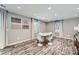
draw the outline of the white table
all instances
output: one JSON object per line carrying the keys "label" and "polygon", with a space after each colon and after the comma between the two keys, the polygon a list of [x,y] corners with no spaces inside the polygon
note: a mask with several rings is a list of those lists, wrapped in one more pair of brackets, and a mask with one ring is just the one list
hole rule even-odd
{"label": "white table", "polygon": [[51,32],[47,33],[39,33],[39,35],[43,37],[44,41],[43,44],[45,47],[48,42],[48,39],[47,41],[46,37],[51,35],[53,33]]}
{"label": "white table", "polygon": [[52,32],[48,32],[50,33],[39,33],[39,35],[44,36],[48,36],[52,34]]}

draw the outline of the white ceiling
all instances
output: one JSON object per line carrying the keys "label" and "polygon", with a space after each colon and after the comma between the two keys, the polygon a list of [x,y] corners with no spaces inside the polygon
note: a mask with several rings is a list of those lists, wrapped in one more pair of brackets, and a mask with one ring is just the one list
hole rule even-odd
{"label": "white ceiling", "polygon": [[[26,16],[35,18],[46,21],[56,20],[61,19],[65,19],[74,17],[78,17],[79,15],[79,10],[75,9],[78,8],[79,8],[79,4],[50,4],[52,5],[46,4],[5,4],[6,7],[4,8],[7,9],[9,11],[19,14]],[[48,10],[48,7],[51,7],[51,10]],[[17,9],[17,7],[18,7],[18,8]]]}

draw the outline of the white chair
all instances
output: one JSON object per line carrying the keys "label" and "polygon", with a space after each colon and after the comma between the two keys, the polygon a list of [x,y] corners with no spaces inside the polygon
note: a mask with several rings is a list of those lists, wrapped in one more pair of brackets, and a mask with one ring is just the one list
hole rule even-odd
{"label": "white chair", "polygon": [[52,45],[53,34],[50,34],[47,38],[49,42],[48,41],[48,45]]}
{"label": "white chair", "polygon": [[42,37],[38,34],[37,34],[38,46],[42,46],[42,41],[43,43]]}
{"label": "white chair", "polygon": [[40,40],[38,41],[43,42],[43,40],[41,36],[42,35],[37,34],[37,40]]}

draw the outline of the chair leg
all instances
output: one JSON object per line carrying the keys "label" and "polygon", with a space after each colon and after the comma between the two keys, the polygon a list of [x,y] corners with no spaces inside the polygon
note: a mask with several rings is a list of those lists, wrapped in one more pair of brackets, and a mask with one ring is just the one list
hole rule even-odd
{"label": "chair leg", "polygon": [[48,43],[48,45],[52,45],[52,41],[51,39]]}
{"label": "chair leg", "polygon": [[37,40],[37,43],[39,43],[39,40]]}
{"label": "chair leg", "polygon": [[37,45],[41,47],[43,45],[41,43],[37,43],[39,44]]}

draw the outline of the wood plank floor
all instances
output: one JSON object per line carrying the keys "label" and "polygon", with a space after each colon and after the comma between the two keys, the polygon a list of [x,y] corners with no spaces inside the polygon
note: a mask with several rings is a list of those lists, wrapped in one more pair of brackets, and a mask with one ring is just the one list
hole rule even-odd
{"label": "wood plank floor", "polygon": [[0,50],[0,54],[3,55],[76,55],[77,54],[77,50],[75,46],[74,47],[74,42],[71,40],[59,38],[56,38],[52,40],[52,46],[47,46],[49,45],[46,46],[38,47],[36,41],[37,40],[32,40],[18,44],[4,48],[5,49]]}

